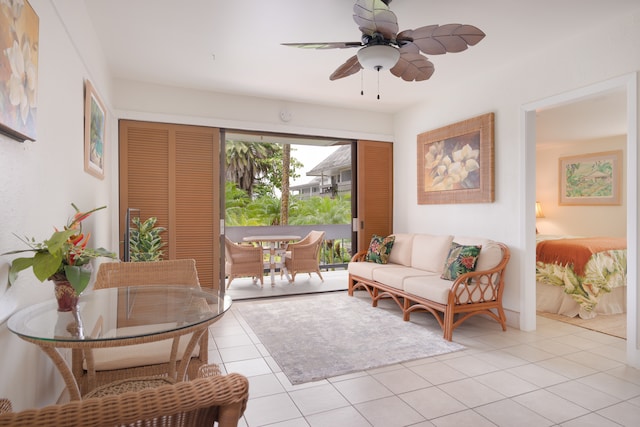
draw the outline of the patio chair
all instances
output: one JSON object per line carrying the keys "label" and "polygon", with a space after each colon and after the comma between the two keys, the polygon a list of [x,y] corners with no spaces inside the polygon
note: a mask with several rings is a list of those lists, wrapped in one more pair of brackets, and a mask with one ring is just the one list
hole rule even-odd
{"label": "patio chair", "polygon": [[320,277],[321,281],[324,281],[319,268],[319,259],[320,249],[325,235],[325,231],[312,231],[300,241],[288,244],[284,257],[284,264],[286,271],[281,271],[281,276],[288,273],[292,276],[290,282],[294,282],[297,273],[309,273],[309,277],[314,272]]}
{"label": "patio chair", "polygon": [[233,279],[239,277],[252,277],[255,283],[258,278],[262,287],[264,280],[264,267],[263,248],[258,246],[236,244],[225,236],[225,273],[228,278],[226,288],[228,289]]}
{"label": "patio chair", "polygon": [[31,426],[79,427],[84,426],[135,426],[194,427],[207,426],[236,427],[246,408],[248,397],[248,379],[241,374],[232,373],[227,375],[204,376],[191,381],[145,387],[138,385],[144,382],[144,378],[137,378],[118,382],[117,387],[107,385],[110,391],[87,399],[52,405],[41,408],[12,412],[10,400],[0,398],[0,426],[24,427]]}
{"label": "patio chair", "polygon": [[[80,388],[81,393],[84,394],[94,388],[117,380],[142,376],[160,376],[168,374],[172,340],[121,347],[93,349],[95,364],[95,384],[89,384],[85,363],[82,350],[72,350],[72,371]],[[102,263],[98,270],[94,289],[147,285],[181,285],[200,288],[195,260],[191,259],[179,259],[154,262],[112,262]],[[195,378],[199,367],[208,363],[208,333],[204,333],[191,357],[187,372],[188,378]],[[181,346],[188,343],[190,334],[180,339]],[[166,363],[157,363],[158,358],[166,360]],[[123,359],[122,354],[128,355]]]}
{"label": "patio chair", "polygon": [[136,285],[183,285],[195,287],[200,287],[195,261],[192,259],[177,259],[154,262],[110,262],[102,263],[98,270],[93,289],[97,289],[118,287]]}

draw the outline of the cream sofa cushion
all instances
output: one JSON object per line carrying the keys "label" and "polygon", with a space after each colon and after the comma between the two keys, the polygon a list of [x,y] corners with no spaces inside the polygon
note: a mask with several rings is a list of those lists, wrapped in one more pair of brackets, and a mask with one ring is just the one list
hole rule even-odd
{"label": "cream sofa cushion", "polygon": [[412,251],[414,234],[407,234],[399,233],[394,235],[395,239],[389,258],[389,263],[397,264],[409,267],[411,264],[411,255]]}
{"label": "cream sofa cushion", "polygon": [[430,273],[421,270],[408,267],[397,266],[389,268],[373,270],[373,279],[378,282],[397,289],[401,290],[405,289],[403,284],[406,278],[421,276],[428,276]]}
{"label": "cream sofa cushion", "polygon": [[[135,367],[140,366],[169,363],[173,339],[159,341],[127,346],[100,348],[93,350],[94,362],[95,371],[102,371]],[[193,334],[188,334],[180,337],[177,359],[179,362]],[[135,333],[142,332],[143,328],[139,327],[128,327],[124,328],[119,328],[120,335],[134,331]],[[199,354],[199,345],[197,344],[193,352],[191,357],[197,357]],[[107,332],[104,336],[116,336],[116,332],[112,330]],[[86,370],[87,368],[85,360],[82,367]]]}
{"label": "cream sofa cushion", "polygon": [[480,271],[491,269],[498,265],[502,259],[502,250],[496,242],[488,239],[475,237],[455,236],[453,241],[462,245],[478,245],[482,246],[476,265],[475,270]]}
{"label": "cream sofa cushion", "polygon": [[413,239],[413,243],[411,257],[411,267],[435,273],[442,273],[445,261],[449,251],[450,245],[453,239],[452,235],[443,235],[439,236],[423,234],[416,234]]}
{"label": "cream sofa cushion", "polygon": [[[404,282],[404,289],[406,293],[412,294],[444,305],[448,304],[448,296],[453,282],[449,280],[441,279],[438,275],[427,277],[417,277],[407,278]],[[473,296],[476,301],[482,297],[482,293],[488,288],[485,286],[473,287],[474,294]],[[469,301],[469,296],[464,288],[459,292],[460,296],[460,303],[464,304]],[[486,297],[492,296],[487,293]]]}
{"label": "cream sofa cushion", "polygon": [[407,278],[404,282],[404,288],[405,292],[431,301],[445,305],[448,303],[448,296],[452,283],[450,280],[441,279],[438,275],[436,275],[429,277],[419,277]]}
{"label": "cream sofa cushion", "polygon": [[373,271],[379,268],[386,268],[392,266],[389,264],[380,264],[372,262],[363,261],[359,262],[352,262],[348,263],[348,272],[353,275],[361,277],[365,279],[372,280],[373,278]]}

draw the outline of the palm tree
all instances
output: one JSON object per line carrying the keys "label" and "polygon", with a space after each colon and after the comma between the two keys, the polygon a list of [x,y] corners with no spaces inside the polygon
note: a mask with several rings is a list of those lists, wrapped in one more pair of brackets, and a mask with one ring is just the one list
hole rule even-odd
{"label": "palm tree", "polygon": [[268,196],[262,196],[251,202],[247,207],[246,211],[248,218],[255,219],[262,225],[274,226],[275,225],[280,225],[280,202],[277,198]]}
{"label": "palm tree", "polygon": [[274,144],[268,143],[237,141],[229,140],[226,143],[226,180],[236,183],[239,188],[247,192],[250,197],[253,193],[253,188],[256,182],[262,178],[268,171],[268,164],[263,161],[271,157],[277,149]]}
{"label": "palm tree", "polygon": [[350,196],[339,196],[334,198],[314,196],[306,200],[299,200],[296,205],[296,215],[292,218],[290,222],[295,225],[318,224],[348,224],[351,220],[351,207]]}
{"label": "palm tree", "polygon": [[288,225],[289,221],[289,181],[291,157],[291,148],[290,144],[283,144],[282,167],[282,190],[281,201],[281,225]]}

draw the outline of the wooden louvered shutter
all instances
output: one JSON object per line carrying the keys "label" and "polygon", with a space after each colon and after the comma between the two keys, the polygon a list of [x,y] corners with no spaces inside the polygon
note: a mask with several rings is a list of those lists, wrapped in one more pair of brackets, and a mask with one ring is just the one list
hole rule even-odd
{"label": "wooden louvered shutter", "polygon": [[357,250],[362,250],[368,248],[372,235],[377,234],[385,237],[393,232],[393,144],[385,142],[365,141],[357,141],[356,155],[357,183]]}
{"label": "wooden louvered shutter", "polygon": [[120,120],[120,233],[124,236],[125,219],[127,208],[140,208],[140,216],[143,220],[151,216],[158,217],[158,226],[167,227],[167,232],[163,233],[163,241],[167,244],[165,248],[165,259],[195,258],[201,286],[219,289],[220,262],[219,229],[220,223],[219,192],[220,157],[220,134],[218,128]]}

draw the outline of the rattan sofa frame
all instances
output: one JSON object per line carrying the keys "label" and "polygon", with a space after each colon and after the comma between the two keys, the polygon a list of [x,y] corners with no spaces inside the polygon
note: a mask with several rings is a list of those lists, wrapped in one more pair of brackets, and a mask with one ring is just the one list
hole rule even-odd
{"label": "rattan sofa frame", "polygon": [[[486,270],[470,272],[459,276],[452,284],[448,294],[448,300],[446,304],[435,302],[373,280],[349,274],[348,295],[353,296],[355,290],[361,289],[367,291],[372,300],[372,306],[376,307],[381,299],[390,298],[402,309],[404,321],[409,321],[411,313],[423,311],[431,313],[436,319],[443,331],[444,340],[452,341],[453,331],[466,320],[475,315],[485,315],[497,321],[506,332],[506,317],[502,304],[502,297],[504,289],[504,272],[510,257],[510,251],[506,245],[495,242],[502,250],[502,259],[494,268]],[[350,262],[365,262],[367,250],[357,252],[352,258]]]}

